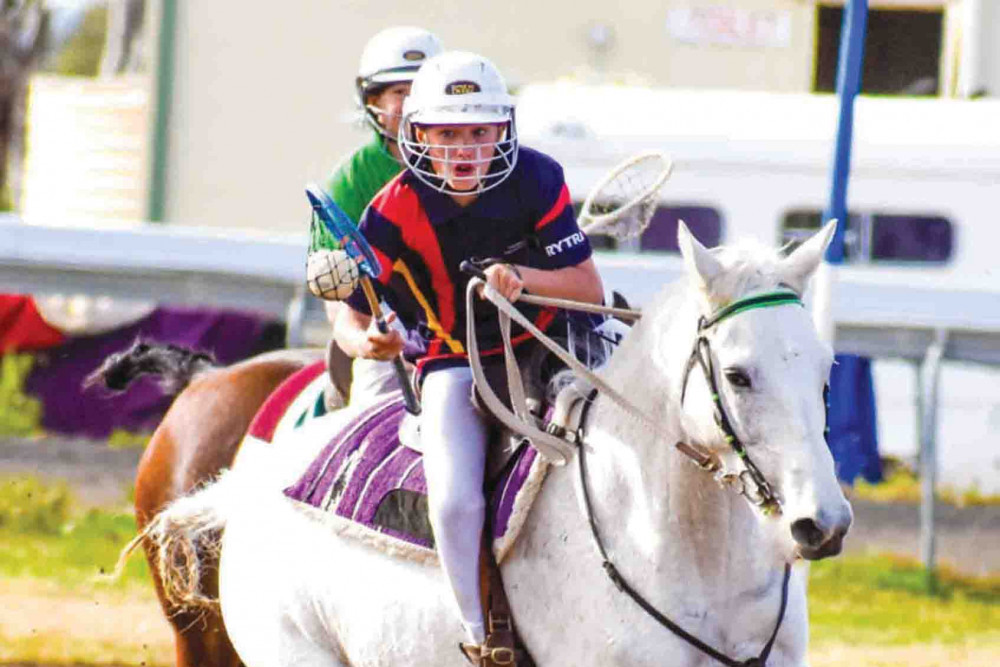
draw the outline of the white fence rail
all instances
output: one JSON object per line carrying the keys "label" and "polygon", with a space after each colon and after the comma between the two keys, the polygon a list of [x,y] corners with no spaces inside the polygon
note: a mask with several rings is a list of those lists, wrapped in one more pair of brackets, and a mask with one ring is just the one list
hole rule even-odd
{"label": "white fence rail", "polygon": [[[287,320],[290,345],[305,344],[304,324],[322,319],[322,304],[307,294],[303,283],[306,241],[305,235],[259,235],[240,230],[205,230],[172,226],[145,225],[92,228],[28,225],[12,217],[0,221],[0,292],[34,294],[83,294],[146,300],[179,305],[202,305],[249,310]],[[943,358],[1000,366],[1000,286],[993,290],[907,279],[890,269],[840,269],[831,301],[837,351],[881,358],[892,357],[919,361],[945,331]],[[598,253],[597,259],[606,287],[620,291],[638,306],[648,302],[663,285],[681,276],[679,257]]]}

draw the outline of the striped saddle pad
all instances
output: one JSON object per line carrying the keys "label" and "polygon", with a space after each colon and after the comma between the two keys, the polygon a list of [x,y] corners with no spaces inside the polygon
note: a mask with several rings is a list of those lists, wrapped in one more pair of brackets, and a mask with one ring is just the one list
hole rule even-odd
{"label": "striped saddle pad", "polygon": [[[285,490],[285,494],[310,512],[320,512],[337,526],[338,532],[355,536],[388,552],[422,561],[435,558],[433,533],[428,518],[427,487],[420,453],[401,444],[399,436],[400,425],[406,413],[402,399],[395,395],[362,412],[342,430],[334,435],[297,482]],[[522,442],[514,454],[490,480],[488,509],[493,528],[494,549],[498,562],[508,552],[522,526],[544,478],[547,465],[532,446]]]}

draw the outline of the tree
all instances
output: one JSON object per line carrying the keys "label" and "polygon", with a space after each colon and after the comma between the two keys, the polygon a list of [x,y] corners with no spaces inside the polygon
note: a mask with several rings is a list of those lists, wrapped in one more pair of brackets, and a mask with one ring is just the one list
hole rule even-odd
{"label": "tree", "polygon": [[108,8],[103,4],[93,6],[86,10],[82,20],[72,35],[58,51],[54,65],[54,71],[61,76],[77,76],[94,77],[99,75],[108,24]]}
{"label": "tree", "polygon": [[0,159],[0,207],[9,209],[16,206],[20,191],[21,167],[24,158],[25,112],[29,76],[43,52],[48,31],[49,14],[42,0],[1,0],[0,5]]}
{"label": "tree", "polygon": [[144,42],[142,29],[145,11],[145,0],[108,0],[107,35],[100,70],[102,76],[140,72],[145,66]]}

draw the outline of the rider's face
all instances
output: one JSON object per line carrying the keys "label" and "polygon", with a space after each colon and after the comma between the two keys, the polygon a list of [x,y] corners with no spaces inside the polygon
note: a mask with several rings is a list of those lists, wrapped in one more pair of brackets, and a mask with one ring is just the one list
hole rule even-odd
{"label": "rider's face", "polygon": [[409,94],[411,86],[410,82],[394,83],[385,88],[376,95],[369,96],[366,103],[375,113],[378,121],[390,136],[395,137],[397,133],[401,116],[403,103]]}
{"label": "rider's face", "polygon": [[435,173],[454,190],[464,192],[475,191],[489,170],[502,130],[500,125],[492,124],[471,124],[467,125],[436,125],[417,128],[417,137],[420,142],[430,146],[428,154]]}

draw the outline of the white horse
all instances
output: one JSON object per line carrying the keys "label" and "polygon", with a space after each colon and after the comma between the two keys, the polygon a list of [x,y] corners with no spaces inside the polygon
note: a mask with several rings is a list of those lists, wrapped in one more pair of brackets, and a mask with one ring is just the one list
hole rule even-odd
{"label": "white horse", "polygon": [[[801,295],[820,261],[834,229],[831,223],[787,257],[748,243],[709,252],[682,226],[678,236],[688,275],[649,307],[600,376],[626,396],[643,418],[600,393],[591,404],[584,431],[587,490],[602,544],[615,569],[652,608],[735,664],[762,654],[770,667],[807,664],[806,568],[788,564],[837,554],[853,514],[839,487],[824,436],[824,389],[834,355],[818,337],[808,310],[788,300],[788,289]],[[221,608],[232,643],[249,667],[300,665],[463,665],[457,645],[463,634],[440,567],[395,559],[350,538],[340,537],[297,509],[278,490],[301,475],[316,447],[290,445],[248,457],[203,496],[201,511],[210,508],[224,527],[220,577]],[[722,663],[661,625],[607,576],[588,521],[580,468],[576,462],[551,470],[517,544],[501,568],[519,632],[538,665],[645,665],[714,666]],[[781,509],[768,511],[713,479],[724,472],[741,473],[749,498],[760,494],[747,468],[758,470]],[[730,314],[702,331],[698,321],[733,303],[778,290],[787,298]],[[716,476],[698,469],[674,444],[681,441],[724,467]],[[715,394],[737,443],[731,443],[716,421]],[[706,368],[688,363],[701,333]],[[746,459],[734,450],[745,445]]]}

